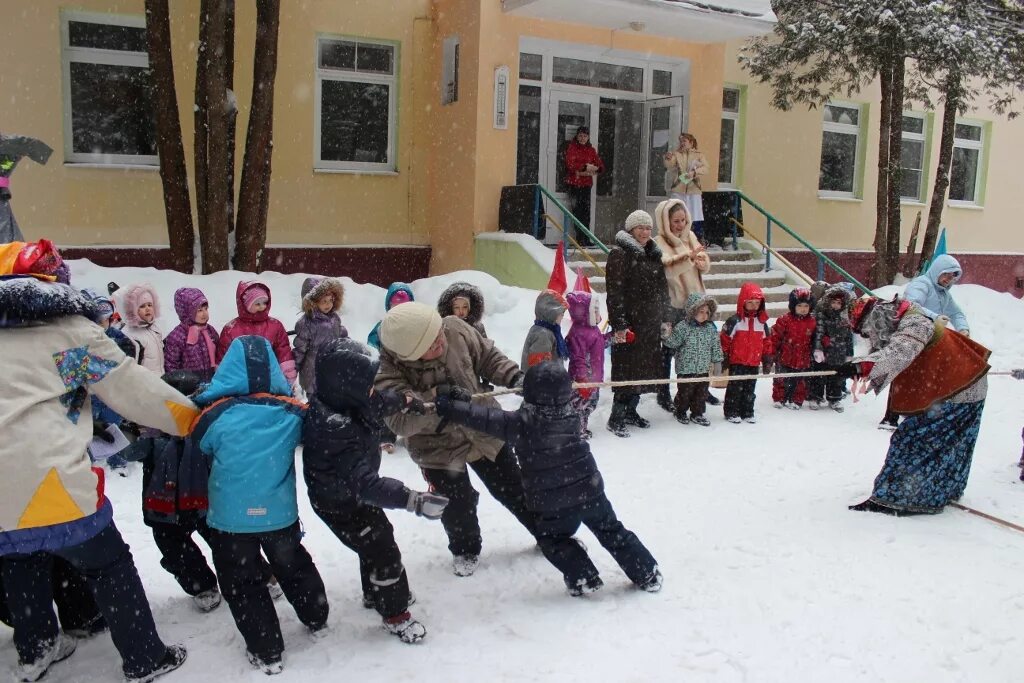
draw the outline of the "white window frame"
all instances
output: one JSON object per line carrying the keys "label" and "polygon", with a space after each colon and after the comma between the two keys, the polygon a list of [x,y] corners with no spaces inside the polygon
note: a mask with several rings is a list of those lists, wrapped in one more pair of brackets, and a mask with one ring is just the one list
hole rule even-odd
{"label": "white window frame", "polygon": [[[904,119],[909,118],[920,120],[922,124],[922,133],[914,133],[903,131],[900,139],[904,142],[909,141],[920,142],[922,146],[920,177],[916,195],[912,197],[900,196],[901,203],[912,204],[923,204],[925,196],[925,186],[927,178],[929,151],[929,124],[927,116],[922,113],[904,111],[902,115]],[[901,147],[901,169],[902,167],[902,145]]]}
{"label": "white window frame", "polygon": [[718,181],[718,187],[726,189],[736,189],[738,185],[738,163],[739,141],[741,133],[741,120],[743,105],[743,93],[741,87],[729,85],[723,85],[723,100],[724,98],[724,91],[729,90],[736,92],[737,96],[737,109],[735,112],[727,111],[723,105],[721,117],[724,120],[729,120],[733,122],[733,142],[731,164],[731,178],[727,181]]}
{"label": "white window frame", "polygon": [[[331,34],[318,34],[314,42],[315,97],[314,106],[314,170],[319,171],[366,174],[394,175],[398,174],[396,149],[397,129],[397,93],[399,85],[400,43],[396,41]],[[322,84],[324,80],[363,83],[385,84],[389,86],[387,161],[383,163],[327,160],[321,158],[321,132]],[[319,63],[320,45],[325,41],[387,46],[393,49],[393,73],[389,75],[374,73],[321,68]]]}
{"label": "white window frame", "polygon": [[857,192],[862,168],[861,150],[863,142],[861,138],[863,119],[866,111],[862,103],[843,101],[829,101],[826,106],[832,106],[858,110],[858,124],[847,124],[822,121],[822,135],[821,142],[824,146],[824,132],[832,132],[855,135],[856,140],[853,175],[853,190],[849,192],[844,191],[824,190],[820,189],[820,176],[821,158],[819,152],[819,183],[818,194],[819,198],[860,199]]}
{"label": "white window frame", "polygon": [[149,68],[148,53],[143,53],[93,48],[70,47],[69,22],[76,22],[145,28],[145,17],[141,16],[72,11],[61,11],[61,45],[63,108],[63,123],[65,163],[95,165],[106,167],[135,167],[150,168],[158,166],[159,160],[157,155],[98,154],[74,152],[71,105],[71,62],[139,67]]}
{"label": "white window frame", "polygon": [[[980,130],[980,140],[974,141],[956,137],[954,128],[953,148],[973,149],[978,151],[978,159],[975,177],[974,200],[955,200],[949,197],[948,204],[952,207],[982,207],[981,199],[983,186],[983,173],[985,161],[986,126],[983,122],[972,120],[966,120],[956,119],[955,125],[969,126]],[[953,158],[950,162],[950,180],[952,177]]]}

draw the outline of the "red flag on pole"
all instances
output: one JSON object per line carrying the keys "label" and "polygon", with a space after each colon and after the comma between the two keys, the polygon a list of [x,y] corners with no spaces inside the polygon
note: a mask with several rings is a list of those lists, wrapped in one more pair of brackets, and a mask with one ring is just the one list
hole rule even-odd
{"label": "red flag on pole", "polygon": [[547,288],[561,294],[565,294],[567,287],[567,281],[565,275],[565,265],[563,253],[564,248],[564,244],[561,240],[556,249],[554,266],[548,283]]}
{"label": "red flag on pole", "polygon": [[589,280],[583,273],[581,268],[576,268],[576,279],[573,290],[577,292],[592,292]]}

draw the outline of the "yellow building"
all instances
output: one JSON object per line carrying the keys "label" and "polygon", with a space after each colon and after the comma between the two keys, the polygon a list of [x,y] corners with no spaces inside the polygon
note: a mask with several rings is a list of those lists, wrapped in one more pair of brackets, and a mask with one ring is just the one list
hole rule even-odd
{"label": "yellow building", "polygon": [[[829,123],[820,111],[779,113],[768,108],[768,89],[752,85],[736,65],[735,51],[745,37],[770,32],[774,21],[768,0],[720,0],[713,5],[665,0],[288,0],[282,3],[275,102],[273,169],[266,268],[350,274],[356,280],[382,282],[474,266],[474,235],[497,230],[501,188],[519,183],[540,183],[558,195],[564,191],[562,152],[578,126],[586,124],[609,170],[596,183],[592,226],[607,242],[629,210],[652,206],[664,197],[662,155],[685,129],[696,136],[712,167],[705,188],[740,187],[812,242],[826,248],[862,249],[870,245],[873,221],[873,156],[877,93],[827,109]],[[107,263],[164,263],[167,241],[146,74],[143,0],[36,0],[6,12],[2,39],[10,57],[0,75],[4,104],[3,131],[41,138],[57,150],[47,167],[24,164],[14,178],[12,206],[28,238],[51,237],[71,253]],[[980,114],[964,124],[960,158],[976,160],[972,185],[947,213],[951,243],[962,250],[1006,251],[1015,238],[1012,181],[1013,153],[1024,145],[1023,126]],[[198,0],[175,0],[171,5],[173,57],[187,158],[191,175],[192,102],[198,35]],[[237,157],[240,163],[251,94],[255,12],[251,3],[237,3],[234,88],[239,110]],[[931,186],[926,163],[938,141],[934,115],[925,113],[920,120],[921,189]],[[830,140],[826,155],[833,189],[819,189],[823,139]]]}

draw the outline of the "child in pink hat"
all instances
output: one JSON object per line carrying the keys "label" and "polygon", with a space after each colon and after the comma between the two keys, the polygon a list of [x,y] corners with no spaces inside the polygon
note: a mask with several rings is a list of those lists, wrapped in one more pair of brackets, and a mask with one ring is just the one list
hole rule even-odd
{"label": "child in pink hat", "polygon": [[226,324],[221,333],[217,349],[218,365],[233,340],[239,336],[252,335],[264,337],[270,342],[281,368],[290,384],[294,386],[297,375],[296,365],[286,330],[282,323],[269,315],[271,303],[271,292],[265,284],[254,281],[240,281],[236,290],[236,301],[238,316]]}

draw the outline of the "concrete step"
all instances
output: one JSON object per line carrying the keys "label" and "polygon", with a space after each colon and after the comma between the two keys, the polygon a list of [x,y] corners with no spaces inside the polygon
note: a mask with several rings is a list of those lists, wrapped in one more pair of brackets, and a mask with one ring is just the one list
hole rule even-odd
{"label": "concrete step", "polygon": [[752,258],[751,251],[743,250],[736,251],[732,250],[707,250],[712,262],[725,261],[750,261]]}
{"label": "concrete step", "polygon": [[718,260],[712,262],[710,270],[711,274],[738,273],[747,273],[754,274],[762,271],[763,267],[763,263],[759,261],[755,262],[747,260]]}
{"label": "concrete step", "polygon": [[738,289],[745,282],[753,282],[764,288],[772,288],[782,286],[785,282],[785,274],[781,271],[775,271],[748,273],[724,273],[716,274],[713,268],[711,273],[703,277],[706,288],[718,290]]}
{"label": "concrete step", "polygon": [[[719,305],[734,308],[738,298],[739,288],[731,288],[729,289],[709,289],[705,292],[714,298]],[[762,288],[767,303],[781,302],[788,303],[789,292],[791,288],[787,284],[781,287],[769,288]]]}
{"label": "concrete step", "polygon": [[[788,303],[776,302],[766,302],[766,308],[769,318],[774,319],[788,312]],[[719,305],[716,314],[716,321],[723,322],[736,313],[735,303],[725,306]]]}

